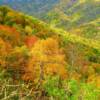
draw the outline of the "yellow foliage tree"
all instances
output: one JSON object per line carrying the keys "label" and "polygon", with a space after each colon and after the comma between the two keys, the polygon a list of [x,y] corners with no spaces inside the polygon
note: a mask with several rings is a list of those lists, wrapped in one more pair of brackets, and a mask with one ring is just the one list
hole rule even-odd
{"label": "yellow foliage tree", "polygon": [[66,68],[65,55],[63,53],[62,49],[60,49],[58,42],[58,41],[52,38],[49,38],[45,40],[40,40],[36,42],[34,46],[31,50],[30,52],[30,56],[31,56],[28,63],[28,68],[26,70],[27,73],[26,74],[23,78],[27,79],[28,78],[32,78],[30,79],[36,82],[39,82],[37,81],[45,79],[46,76],[51,75],[57,75],[61,77],[62,78],[66,78],[67,74]]}
{"label": "yellow foliage tree", "polygon": [[5,58],[7,54],[6,49],[6,45],[4,41],[0,38],[0,64],[1,66],[5,66]]}
{"label": "yellow foliage tree", "polygon": [[12,48],[10,44],[6,42],[0,37],[0,66],[2,67],[6,67],[6,62],[7,64],[6,59],[6,58],[10,52]]}
{"label": "yellow foliage tree", "polygon": [[25,32],[29,34],[30,35],[31,35],[33,30],[30,26],[26,26],[25,28]]}

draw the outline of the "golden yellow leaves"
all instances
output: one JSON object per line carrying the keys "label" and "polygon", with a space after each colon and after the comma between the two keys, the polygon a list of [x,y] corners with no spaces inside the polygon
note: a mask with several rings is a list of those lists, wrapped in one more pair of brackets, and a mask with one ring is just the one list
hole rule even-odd
{"label": "golden yellow leaves", "polygon": [[32,74],[33,78],[34,80],[34,78],[36,79],[42,77],[46,78],[45,77],[45,76],[50,75],[58,75],[63,78],[65,78],[67,75],[66,66],[65,57],[62,51],[59,47],[59,45],[57,41],[58,40],[56,40],[52,38],[49,38],[45,40],[40,40],[36,42],[30,53],[31,58],[30,59],[28,65],[28,69],[31,74]]}
{"label": "golden yellow leaves", "polygon": [[26,25],[28,26],[25,26],[25,32],[26,32],[31,35],[33,31],[33,30],[30,26]]}
{"label": "golden yellow leaves", "polygon": [[6,64],[5,59],[5,58],[7,54],[6,49],[6,45],[4,41],[0,38],[0,64],[1,66],[5,66],[5,62]]}
{"label": "golden yellow leaves", "polygon": [[99,89],[100,87],[100,76],[95,74],[93,74],[89,76],[87,82],[90,83],[95,84]]}

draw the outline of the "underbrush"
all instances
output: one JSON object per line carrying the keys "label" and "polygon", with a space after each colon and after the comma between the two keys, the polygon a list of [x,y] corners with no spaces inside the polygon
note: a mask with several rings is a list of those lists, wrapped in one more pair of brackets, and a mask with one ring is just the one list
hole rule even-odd
{"label": "underbrush", "polygon": [[91,84],[83,82],[79,82],[73,79],[66,80],[62,80],[61,78],[57,76],[51,77],[47,77],[45,81],[44,81],[39,85],[33,85],[33,83],[31,82],[25,82],[21,80],[15,80],[11,78],[11,74],[6,72],[6,71],[1,69],[0,72],[0,100],[41,100],[39,99],[44,100],[99,100],[100,96],[100,89],[98,88],[93,84]]}

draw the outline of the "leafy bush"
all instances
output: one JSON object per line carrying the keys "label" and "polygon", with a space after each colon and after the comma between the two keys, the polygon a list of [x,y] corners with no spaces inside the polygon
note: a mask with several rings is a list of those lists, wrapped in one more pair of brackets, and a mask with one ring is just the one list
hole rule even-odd
{"label": "leafy bush", "polygon": [[51,77],[45,82],[44,87],[45,91],[47,92],[47,96],[48,96],[54,99],[55,100],[81,100],[79,99],[84,100],[98,100],[100,95],[99,96],[100,92],[99,88],[97,88],[92,84],[85,83],[83,82],[79,83],[75,80],[65,80],[67,81],[63,80],[65,81],[62,80],[58,77]]}

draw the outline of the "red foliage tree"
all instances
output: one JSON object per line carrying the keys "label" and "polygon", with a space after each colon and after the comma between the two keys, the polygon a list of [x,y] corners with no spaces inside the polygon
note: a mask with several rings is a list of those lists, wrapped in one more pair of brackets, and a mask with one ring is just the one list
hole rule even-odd
{"label": "red foliage tree", "polygon": [[33,47],[36,42],[37,42],[38,38],[35,36],[29,36],[25,38],[25,45],[29,48]]}

